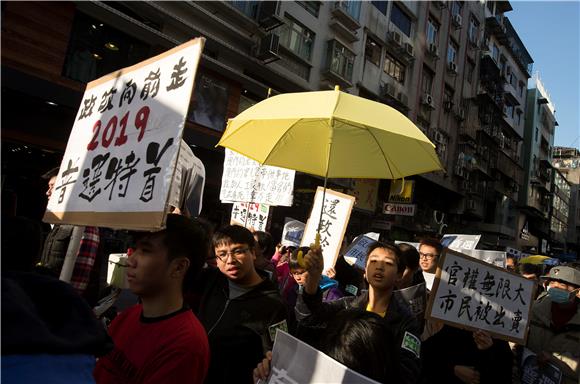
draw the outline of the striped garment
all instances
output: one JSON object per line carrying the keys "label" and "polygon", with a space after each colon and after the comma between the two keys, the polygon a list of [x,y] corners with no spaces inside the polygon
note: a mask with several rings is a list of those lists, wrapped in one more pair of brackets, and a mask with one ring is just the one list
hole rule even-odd
{"label": "striped garment", "polygon": [[77,292],[82,295],[89,282],[92,268],[95,262],[100,241],[99,230],[97,227],[92,227],[86,226],[81,239],[81,242],[74,268],[70,283]]}

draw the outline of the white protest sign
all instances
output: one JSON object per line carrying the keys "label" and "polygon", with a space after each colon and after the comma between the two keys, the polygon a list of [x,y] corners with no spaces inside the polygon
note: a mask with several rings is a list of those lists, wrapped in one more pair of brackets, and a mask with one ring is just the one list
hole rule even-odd
{"label": "white protest sign", "polygon": [[315,242],[317,230],[320,222],[320,244],[322,248],[324,261],[324,272],[334,266],[338,255],[355,200],[353,196],[346,195],[326,188],[325,200],[321,222],[320,218],[320,214],[322,206],[322,199],[324,188],[318,187],[315,195],[313,207],[305,229],[304,235],[301,242],[301,246],[308,246]]}
{"label": "white protest sign", "polygon": [[447,247],[458,252],[461,252],[465,250],[474,250],[476,247],[482,235],[474,235],[452,234],[446,234],[441,238],[441,243],[443,247]]}
{"label": "white protest sign", "polygon": [[189,214],[195,217],[199,215],[202,208],[203,194],[205,183],[205,168],[202,162],[196,157],[188,144],[182,139],[176,166],[170,195],[169,205],[180,209],[185,214]]}
{"label": "white protest sign", "polygon": [[272,355],[270,374],[266,380],[266,384],[293,384],[316,383],[337,383],[379,384],[377,382],[362,375],[350,369],[344,365],[296,338],[281,330],[277,330]]}
{"label": "white protest sign", "polygon": [[367,236],[375,240],[375,241],[379,241],[380,237],[380,233],[373,232],[369,232],[364,235]]}
{"label": "white protest sign", "polygon": [[506,260],[506,252],[499,251],[495,251],[481,250],[473,249],[475,250],[462,250],[463,253],[482,261],[487,263],[492,264],[500,268],[505,268]]}
{"label": "white protest sign", "polygon": [[502,269],[451,250],[446,250],[441,255],[434,284],[430,294],[426,317],[440,320],[451,325],[471,330],[483,329],[488,331],[499,338],[525,345],[530,311],[533,300],[536,283]]}
{"label": "white protest sign", "polygon": [[227,203],[234,202],[252,202],[266,204],[272,206],[292,206],[295,171],[277,167],[262,165],[255,161],[236,152],[226,148],[225,153],[224,166],[220,194],[220,200]]}
{"label": "white protest sign", "polygon": [[258,231],[266,231],[269,214],[269,206],[263,204],[251,203],[240,203],[238,202],[233,204],[231,216],[230,224],[235,224],[243,226],[251,230]]}
{"label": "white protest sign", "polygon": [[367,235],[361,235],[356,238],[349,246],[346,251],[344,255],[345,260],[351,265],[353,265],[358,268],[364,270],[366,266],[366,262],[367,254],[369,246],[377,241]]}
{"label": "white protest sign", "polygon": [[88,83],[70,135],[58,176],[43,220],[47,222],[110,227],[114,228],[155,230],[164,227],[169,196],[186,115],[197,69],[205,39],[198,38],[174,48],[160,55]]}
{"label": "white protest sign", "polygon": [[283,230],[282,236],[281,245],[286,247],[291,246],[296,248],[300,246],[300,243],[304,233],[305,224],[297,220],[290,218],[285,218],[285,224]]}

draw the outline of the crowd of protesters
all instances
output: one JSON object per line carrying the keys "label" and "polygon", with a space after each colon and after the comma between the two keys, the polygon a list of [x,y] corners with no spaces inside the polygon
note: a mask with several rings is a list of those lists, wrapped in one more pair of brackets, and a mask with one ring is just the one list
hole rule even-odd
{"label": "crowd of protesters", "polygon": [[[515,345],[494,337],[484,330],[468,331],[413,314],[407,303],[396,298],[394,292],[433,280],[443,248],[437,239],[423,239],[417,249],[410,245],[377,241],[368,248],[364,271],[348,263],[341,253],[332,269],[325,271],[320,246],[300,247],[295,242],[279,241],[266,232],[252,232],[241,226],[231,225],[213,230],[211,223],[174,213],[168,214],[165,229],[158,232],[128,232],[119,243],[103,242],[112,236],[103,228],[54,225],[42,241],[42,227],[30,220],[6,215],[2,214],[2,379],[8,383],[50,382],[97,383],[254,383],[268,378],[276,329],[284,330],[355,371],[380,383],[519,383],[518,369],[524,346],[536,354],[539,367],[551,364],[562,372],[561,383],[578,383],[580,354],[580,269],[576,263],[553,267],[548,271],[507,258],[506,269],[538,282],[537,298],[532,305],[527,345]],[[99,320],[92,308],[110,290],[94,289],[106,274],[108,254],[127,250],[126,280],[136,302],[123,311],[113,311],[111,323]],[[52,192],[54,174],[48,173],[48,197]]]}

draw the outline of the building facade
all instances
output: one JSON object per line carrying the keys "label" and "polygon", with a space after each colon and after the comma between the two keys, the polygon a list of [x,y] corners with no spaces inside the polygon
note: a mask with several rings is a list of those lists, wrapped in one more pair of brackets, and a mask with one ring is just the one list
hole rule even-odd
{"label": "building facade", "polygon": [[[527,82],[531,72],[532,59],[505,14],[512,9],[509,2],[413,1],[328,1],[119,2],[2,2],[3,187],[10,188],[23,200],[22,209],[26,215],[40,217],[44,208],[43,186],[38,177],[47,168],[58,165],[86,82],[159,53],[199,35],[207,37],[183,137],[206,166],[207,182],[203,214],[216,223],[228,222],[230,206],[218,201],[224,150],[214,148],[229,118],[267,97],[269,87],[275,93],[331,89],[337,84],[344,91],[390,105],[408,116],[434,142],[445,171],[415,176],[413,203],[417,205],[414,216],[388,216],[381,209],[388,198],[390,181],[368,181],[364,188],[372,190],[373,201],[357,204],[349,229],[354,235],[370,229],[381,230],[392,239],[409,240],[442,232],[483,233],[482,244],[488,248],[516,247],[519,232],[517,196],[526,182],[522,156]],[[294,208],[276,208],[272,222],[283,222],[284,215],[306,220],[318,179],[304,175],[297,176]],[[332,188],[359,195],[362,182],[349,180],[331,180]]]}
{"label": "building facade", "polygon": [[552,205],[553,173],[553,168],[551,164],[555,130],[558,125],[555,115],[555,109],[546,90],[536,73],[528,89],[527,102],[527,108],[523,156],[524,166],[527,171],[524,178],[525,186],[520,192],[520,204],[522,208],[519,222],[520,226],[519,246],[523,249],[535,248],[539,252],[547,246],[542,247],[542,243],[546,244],[550,236],[550,218]]}
{"label": "building facade", "polygon": [[556,169],[563,175],[570,184],[570,201],[569,205],[567,242],[568,249],[566,253],[571,258],[577,258],[580,241],[580,159],[580,152],[577,148],[559,147],[554,147],[552,152],[553,156],[552,165]]}

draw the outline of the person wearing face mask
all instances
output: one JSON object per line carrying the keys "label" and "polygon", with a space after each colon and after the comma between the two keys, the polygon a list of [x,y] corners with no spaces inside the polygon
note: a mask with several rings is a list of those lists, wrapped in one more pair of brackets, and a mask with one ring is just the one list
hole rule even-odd
{"label": "person wearing face mask", "polygon": [[540,365],[547,363],[557,366],[563,375],[561,384],[579,383],[580,373],[579,365],[580,359],[580,270],[567,266],[556,266],[551,269],[548,275],[541,277],[548,292],[539,298],[533,305],[530,320],[530,326],[527,347],[538,355],[538,361]]}

